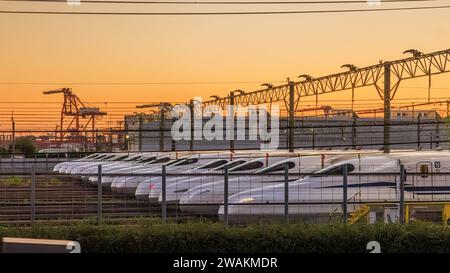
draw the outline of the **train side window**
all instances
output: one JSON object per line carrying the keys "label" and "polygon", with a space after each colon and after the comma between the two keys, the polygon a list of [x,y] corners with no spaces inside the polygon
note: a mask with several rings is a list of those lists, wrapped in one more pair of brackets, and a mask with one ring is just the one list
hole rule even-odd
{"label": "train side window", "polygon": [[277,164],[267,167],[261,170],[256,172],[258,174],[275,173],[273,172],[283,171],[285,170],[285,166],[286,164],[288,165],[288,169],[291,169],[295,167],[296,166],[294,162],[290,161],[286,162],[281,162]]}
{"label": "train side window", "polygon": [[211,169],[219,167],[224,165],[229,162],[228,161],[223,159],[224,160],[222,160],[218,159],[220,160],[215,160],[211,162],[205,164],[199,167],[198,169]]}
{"label": "train side window", "polygon": [[258,169],[264,167],[264,163],[260,161],[251,161],[253,162],[248,162],[241,165],[239,165],[229,170],[233,172],[246,171]]}
{"label": "train side window", "polygon": [[341,175],[343,174],[343,170],[345,165],[347,166],[347,172],[349,173],[354,171],[355,170],[355,166],[353,164],[347,163],[345,164],[344,164],[336,166],[331,166],[316,172],[316,174],[321,175]]}
{"label": "train side window", "polygon": [[135,156],[125,160],[126,161],[137,161],[141,159],[143,157],[139,155],[140,156]]}
{"label": "train side window", "polygon": [[419,172],[420,170],[420,176],[423,178],[427,178],[429,173],[429,166],[425,164],[421,164],[420,167]]}
{"label": "train side window", "polygon": [[181,160],[171,165],[174,166],[182,166],[187,165],[194,164],[198,162],[198,159],[196,158],[188,158]]}
{"label": "train side window", "polygon": [[129,157],[128,155],[121,155],[123,156],[119,156],[117,157],[112,159],[112,161],[121,161]]}
{"label": "train side window", "polygon": [[179,161],[180,159],[173,160],[171,161],[170,157],[162,157],[164,158],[159,158],[154,160],[149,163],[153,164],[157,164],[164,163],[173,164]]}
{"label": "train side window", "polygon": [[147,163],[155,160],[157,158],[155,157],[147,157],[149,158],[145,158],[138,161],[138,163]]}

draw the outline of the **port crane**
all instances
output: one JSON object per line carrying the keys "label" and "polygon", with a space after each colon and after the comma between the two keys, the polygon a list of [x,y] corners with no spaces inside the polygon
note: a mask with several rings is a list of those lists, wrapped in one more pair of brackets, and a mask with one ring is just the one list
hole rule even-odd
{"label": "port crane", "polygon": [[[82,133],[88,133],[88,127],[91,126],[91,138],[94,143],[96,139],[95,124],[96,117],[97,118],[108,114],[106,112],[102,112],[99,108],[87,107],[81,100],[72,90],[71,88],[60,88],[60,89],[45,91],[42,93],[46,95],[59,94],[63,94],[63,101],[60,118],[59,137],[60,142],[64,142],[66,136],[70,131],[78,141],[82,138]],[[88,119],[84,124],[80,124],[80,119]],[[66,119],[69,123],[65,126]]]}

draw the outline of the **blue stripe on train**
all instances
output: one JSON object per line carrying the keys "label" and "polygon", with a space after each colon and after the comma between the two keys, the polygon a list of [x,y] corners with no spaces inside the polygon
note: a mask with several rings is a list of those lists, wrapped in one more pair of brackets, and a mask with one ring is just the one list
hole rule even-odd
{"label": "blue stripe on train", "polygon": [[[405,184],[405,191],[414,192],[414,193],[419,192],[418,195],[421,192],[450,192],[450,186],[410,186],[410,184]],[[357,188],[370,187],[388,187],[395,188],[397,183],[393,182],[367,182],[369,183],[348,184],[348,188],[352,188],[359,187]],[[342,185],[337,185],[333,186],[321,187],[322,188],[341,188],[344,186]]]}

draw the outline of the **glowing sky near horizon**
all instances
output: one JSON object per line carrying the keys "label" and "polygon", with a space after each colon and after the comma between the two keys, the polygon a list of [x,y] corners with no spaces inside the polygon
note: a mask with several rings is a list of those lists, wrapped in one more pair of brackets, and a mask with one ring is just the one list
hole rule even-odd
{"label": "glowing sky near horizon", "polygon": [[[363,66],[375,64],[381,59],[386,60],[403,58],[402,52],[406,49],[415,48],[428,52],[450,48],[450,9],[419,11],[399,11],[372,13],[250,16],[222,16],[138,17],[43,15],[0,15],[0,83],[15,82],[76,82],[80,83],[105,82],[244,82],[252,81],[276,83],[301,74],[320,76],[341,71],[340,65],[347,63]],[[259,89],[259,83],[229,83],[225,84],[203,84],[117,85],[103,86],[79,85],[69,86],[85,101],[117,102],[187,101],[195,96],[226,95],[230,90],[241,89],[249,91]],[[0,85],[0,101],[7,102],[28,101],[32,102],[59,101],[59,97],[42,95],[42,91],[62,87],[58,85]],[[94,7],[83,4],[79,7],[68,7],[63,4],[47,4],[7,3],[0,3],[0,10],[26,9],[31,10],[47,9],[62,10],[104,10],[103,6]],[[397,98],[427,98],[425,79],[403,82]],[[120,7],[107,8],[108,11],[206,11],[214,8],[190,7]],[[441,75],[433,78],[433,97],[450,97],[449,75]],[[291,10],[337,8],[333,4],[311,7],[289,6],[271,7],[264,9]],[[357,90],[357,99],[377,99],[377,94],[373,88]],[[349,91],[325,96],[320,99],[349,99]],[[12,107],[1,104],[4,111]],[[265,8],[251,7],[260,10]]]}

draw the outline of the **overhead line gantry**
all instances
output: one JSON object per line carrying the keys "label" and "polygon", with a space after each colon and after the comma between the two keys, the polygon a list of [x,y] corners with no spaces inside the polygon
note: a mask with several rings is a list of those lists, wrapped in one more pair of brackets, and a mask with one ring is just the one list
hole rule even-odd
{"label": "overhead line gantry", "polygon": [[294,124],[294,114],[297,110],[301,98],[311,96],[316,96],[316,102],[319,95],[346,90],[352,90],[363,87],[374,86],[380,98],[384,103],[384,134],[383,149],[385,153],[390,153],[390,105],[391,101],[395,96],[401,82],[404,80],[423,77],[429,77],[428,98],[430,98],[431,77],[434,75],[445,73],[450,71],[450,49],[435,52],[426,54],[416,50],[410,49],[403,53],[411,53],[412,57],[391,61],[382,61],[378,64],[360,68],[355,66],[348,71],[320,77],[310,78],[295,82],[290,80],[285,84],[277,86],[269,86],[265,89],[239,94],[234,94],[221,98],[217,98],[203,102],[203,106],[214,105],[218,105],[224,108],[228,105],[233,104],[237,104],[245,106],[263,104],[275,102],[284,102],[286,109],[289,109],[289,130],[288,142],[289,150],[293,152],[294,144],[293,132]]}

